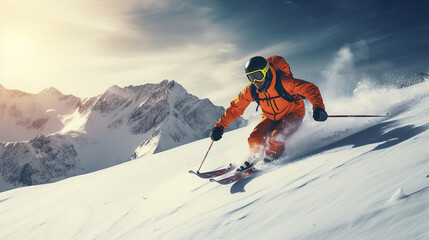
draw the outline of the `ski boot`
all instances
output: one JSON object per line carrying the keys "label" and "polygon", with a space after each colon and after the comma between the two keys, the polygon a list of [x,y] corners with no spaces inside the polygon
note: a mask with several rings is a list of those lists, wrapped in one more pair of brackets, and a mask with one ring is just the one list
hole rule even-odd
{"label": "ski boot", "polygon": [[253,163],[249,163],[248,161],[245,161],[244,164],[239,167],[236,171],[237,172],[241,172],[250,168],[253,167]]}

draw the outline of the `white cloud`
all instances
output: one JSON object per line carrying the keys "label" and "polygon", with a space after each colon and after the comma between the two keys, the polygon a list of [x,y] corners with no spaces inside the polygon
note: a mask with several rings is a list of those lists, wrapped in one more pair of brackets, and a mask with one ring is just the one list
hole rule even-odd
{"label": "white cloud", "polygon": [[[53,86],[64,92],[85,97],[99,94],[112,85],[138,85],[150,82],[159,82],[165,79],[174,79],[185,86],[190,92],[201,97],[209,97],[219,104],[229,102],[229,96],[219,95],[215,90],[228,88],[232,97],[236,93],[228,87],[240,82],[239,78],[243,77],[241,69],[246,60],[238,63],[236,46],[228,39],[234,38],[232,33],[203,17],[210,10],[204,7],[193,6],[188,3],[174,3],[176,7],[172,8],[172,1],[80,1],[61,1],[43,0],[36,3],[18,0],[2,2],[2,8],[7,6],[9,14],[2,15],[2,51],[2,58],[0,64],[2,83],[5,87],[34,92]],[[172,9],[180,13],[175,26],[184,28],[169,32],[165,32],[170,26],[156,25],[160,23],[150,21],[152,16],[176,19],[168,15]],[[188,29],[190,24],[196,29]]]}

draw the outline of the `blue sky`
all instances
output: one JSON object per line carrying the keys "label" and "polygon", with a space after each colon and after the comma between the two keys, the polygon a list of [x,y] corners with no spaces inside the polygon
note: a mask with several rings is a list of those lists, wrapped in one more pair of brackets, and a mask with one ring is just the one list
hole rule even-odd
{"label": "blue sky", "polygon": [[112,85],[124,86],[159,82],[165,79],[174,79],[185,87],[189,92],[202,98],[209,98],[219,105],[226,105],[247,83],[243,71],[244,63],[252,56],[259,55],[267,57],[274,54],[284,56],[290,64],[295,76],[315,83],[328,92],[333,84],[352,89],[358,81],[365,79],[382,82],[402,75],[429,71],[428,51],[429,19],[427,12],[429,5],[428,1],[358,1],[342,0],[320,1],[274,1],[264,0],[254,1],[222,0],[218,1],[136,0],[116,0],[102,1],[66,0],[62,1],[44,0],[29,3],[22,0],[3,0],[0,4],[0,42],[2,53],[0,60],[0,85],[35,93],[53,85],[63,92],[83,97],[98,95]]}

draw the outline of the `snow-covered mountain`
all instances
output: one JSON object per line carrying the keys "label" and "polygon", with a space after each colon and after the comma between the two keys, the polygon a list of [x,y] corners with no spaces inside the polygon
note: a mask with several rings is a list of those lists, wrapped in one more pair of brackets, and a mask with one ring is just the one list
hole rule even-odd
{"label": "snow-covered mountain", "polygon": [[8,142],[27,141],[32,139],[39,135],[47,135],[59,132],[64,128],[64,124],[61,120],[60,116],[65,116],[73,113],[79,107],[81,100],[71,95],[64,95],[54,88],[47,89],[37,94],[31,94],[16,90],[9,90],[0,85],[0,142]]}
{"label": "snow-covered mountain", "polygon": [[[273,240],[310,239],[405,239],[422,240],[429,239],[429,149],[429,82],[427,81],[406,88],[398,89],[361,85],[352,96],[336,99],[324,98],[329,114],[348,114],[389,113],[387,118],[333,118],[321,123],[313,121],[310,113],[305,117],[302,127],[287,143],[286,153],[273,167],[265,166],[265,170],[260,174],[228,186],[222,186],[187,173],[189,169],[197,169],[210,143],[208,138],[152,155],[145,155],[135,160],[96,172],[71,178],[51,184],[26,187],[0,193],[0,239],[10,240],[41,239],[222,239],[268,239]],[[255,116],[248,126],[225,134],[221,141],[214,144],[201,170],[205,171],[225,166],[231,162],[240,163],[247,158],[247,137],[258,120]]]}
{"label": "snow-covered mountain", "polygon": [[[164,151],[208,136],[211,129],[224,111],[223,107],[214,106],[208,99],[200,99],[190,94],[177,82],[165,80],[158,84],[147,84],[140,86],[130,86],[123,88],[114,85],[101,95],[83,100],[70,95],[66,96],[54,88],[48,89],[37,94],[30,94],[15,90],[8,90],[0,85],[0,169],[1,175],[0,186],[1,190],[23,185],[30,185],[51,182],[64,178],[105,168],[148,154]],[[246,125],[246,121],[240,117],[226,130],[232,130]]]}

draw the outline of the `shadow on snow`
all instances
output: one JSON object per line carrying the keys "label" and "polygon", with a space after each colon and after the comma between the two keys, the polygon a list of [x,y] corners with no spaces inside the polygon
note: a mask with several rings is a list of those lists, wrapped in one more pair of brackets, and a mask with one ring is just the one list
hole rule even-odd
{"label": "shadow on snow", "polygon": [[[286,161],[280,162],[280,165],[285,165],[294,162],[302,160],[310,156],[338,148],[349,146],[354,148],[380,143],[369,151],[376,151],[392,147],[424,132],[429,129],[429,123],[421,126],[409,125],[398,127],[394,127],[397,125],[397,121],[389,121],[377,124],[345,138],[313,151],[297,156],[293,156]],[[251,181],[260,175],[261,175],[262,171],[252,175],[247,178],[242,179],[233,184],[230,191],[232,194],[245,191],[244,187]]]}

